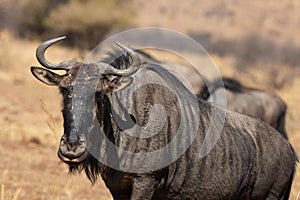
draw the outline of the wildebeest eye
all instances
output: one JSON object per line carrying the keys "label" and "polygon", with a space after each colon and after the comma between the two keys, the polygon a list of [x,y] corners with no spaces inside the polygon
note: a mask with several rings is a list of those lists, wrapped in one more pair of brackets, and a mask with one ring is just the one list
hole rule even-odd
{"label": "wildebeest eye", "polygon": [[136,125],[136,120],[134,116],[131,114],[129,114],[131,119],[132,119],[132,120]]}

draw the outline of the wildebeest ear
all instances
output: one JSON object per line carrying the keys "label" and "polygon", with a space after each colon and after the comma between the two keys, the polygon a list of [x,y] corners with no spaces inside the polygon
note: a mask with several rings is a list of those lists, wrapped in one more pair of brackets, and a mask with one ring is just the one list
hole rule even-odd
{"label": "wildebeest ear", "polygon": [[36,67],[32,66],[30,69],[32,73],[37,79],[46,84],[52,86],[58,86],[61,81],[63,77],[64,76],[55,73],[46,69],[40,67]]}

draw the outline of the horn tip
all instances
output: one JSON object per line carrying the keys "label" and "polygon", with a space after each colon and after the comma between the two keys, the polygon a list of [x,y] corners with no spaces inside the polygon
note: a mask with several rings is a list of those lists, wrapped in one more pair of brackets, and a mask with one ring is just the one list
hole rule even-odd
{"label": "horn tip", "polygon": [[114,43],[118,46],[125,46],[119,42],[115,41]]}
{"label": "horn tip", "polygon": [[116,42],[114,43],[122,49],[128,52],[132,52],[134,50],[132,50],[126,46],[119,42]]}
{"label": "horn tip", "polygon": [[68,36],[63,36],[56,38],[58,40],[62,40],[66,38]]}
{"label": "horn tip", "polygon": [[46,42],[52,41],[50,42],[55,43],[62,40],[66,38],[68,36],[62,36],[60,37],[54,38],[47,41]]}

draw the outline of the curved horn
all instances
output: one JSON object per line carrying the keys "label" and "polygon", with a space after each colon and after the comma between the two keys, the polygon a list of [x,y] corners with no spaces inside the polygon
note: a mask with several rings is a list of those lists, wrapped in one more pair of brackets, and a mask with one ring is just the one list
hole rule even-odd
{"label": "curved horn", "polygon": [[131,57],[132,61],[132,65],[126,69],[122,70],[117,69],[109,65],[110,66],[107,66],[104,72],[104,74],[114,75],[119,76],[128,76],[134,74],[139,69],[141,64],[141,60],[140,58],[134,51],[127,47],[117,42],[116,41],[116,45],[117,45],[123,50]]}
{"label": "curved horn", "polygon": [[41,43],[38,47],[36,51],[36,56],[39,63],[43,66],[49,69],[58,70],[67,70],[67,68],[58,64],[53,64],[46,60],[45,55],[44,55],[47,48],[54,44],[55,43],[66,38],[66,36],[61,36],[63,37],[54,38]]}

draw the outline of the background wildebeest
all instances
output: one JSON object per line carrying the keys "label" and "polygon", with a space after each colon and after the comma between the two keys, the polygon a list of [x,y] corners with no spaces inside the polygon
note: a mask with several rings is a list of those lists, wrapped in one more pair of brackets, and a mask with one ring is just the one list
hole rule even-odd
{"label": "background wildebeest", "polygon": [[[115,199],[205,199],[209,200],[222,199],[288,199],[295,169],[296,157],[292,147],[279,133],[269,126],[253,118],[226,110],[226,116],[223,128],[217,143],[207,156],[200,159],[199,151],[208,130],[213,113],[222,116],[223,109],[216,107],[205,101],[195,99],[197,104],[183,104],[180,110],[178,105],[180,100],[186,102],[195,96],[174,76],[157,64],[141,63],[138,55],[133,51],[121,45],[125,54],[117,59],[124,59],[123,66],[112,66],[103,62],[86,64],[81,62],[71,61],[65,61],[59,64],[52,64],[45,59],[44,53],[47,48],[63,38],[56,38],[42,43],[37,49],[37,58],[41,65],[49,69],[66,69],[66,75],[59,75],[49,70],[38,67],[31,67],[32,74],[45,84],[58,86],[63,97],[64,134],[61,140],[58,153],[60,159],[69,165],[71,171],[84,169],[89,179],[94,182],[100,173]],[[97,160],[95,156],[88,151],[90,143],[88,133],[94,123],[98,123],[111,143],[127,151],[138,153],[143,152],[149,154],[167,145],[179,134],[183,136],[177,144],[177,148],[168,149],[171,156],[183,146],[191,142],[190,146],[173,162],[163,168],[141,173],[125,172],[112,168]],[[141,131],[139,137],[133,137],[126,134],[126,130],[137,124],[148,129],[155,128],[157,124],[161,122],[161,118],[151,118],[151,115],[160,116],[150,110],[157,104],[163,105],[166,112],[166,120],[162,123],[163,127],[152,137],[142,137],[145,132]],[[163,80],[177,91],[182,92],[182,100],[167,88],[155,83],[143,85],[132,95],[128,96],[129,89],[136,79]],[[125,124],[119,124],[115,114],[116,108],[112,98],[115,93],[131,102],[130,106],[124,105],[127,110],[123,109],[125,117]],[[108,160],[112,160],[118,165],[131,163],[133,161],[117,153],[108,155]],[[191,122],[199,124],[197,133],[186,132],[177,133],[181,125],[185,131],[192,126]],[[142,160],[142,164],[156,167],[158,160],[169,159],[158,157],[153,160]],[[106,144],[101,141],[91,141],[101,153],[106,151]],[[76,83],[80,85],[82,90],[79,94],[74,92]],[[187,123],[180,124],[180,116],[188,117]],[[215,127],[219,127],[219,120],[213,120],[211,124]],[[87,122],[88,119],[92,119],[96,114],[96,121]],[[96,93],[87,92],[92,88],[96,89]],[[95,98],[94,104],[86,103]],[[78,97],[80,105],[73,99]]]}
{"label": "background wildebeest", "polygon": [[226,108],[233,111],[243,114],[251,116],[262,120],[270,125],[280,132],[285,138],[288,138],[285,129],[285,116],[287,107],[284,101],[277,95],[273,92],[267,90],[263,90],[246,87],[236,80],[229,78],[225,78],[215,81],[212,85],[210,91],[210,97],[207,99],[214,104],[219,105],[224,105],[224,94],[222,93],[222,89],[225,88],[226,104]]}

